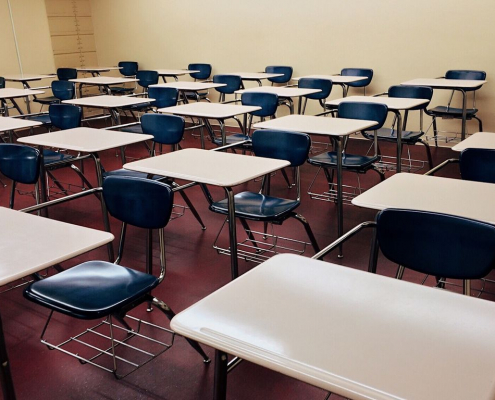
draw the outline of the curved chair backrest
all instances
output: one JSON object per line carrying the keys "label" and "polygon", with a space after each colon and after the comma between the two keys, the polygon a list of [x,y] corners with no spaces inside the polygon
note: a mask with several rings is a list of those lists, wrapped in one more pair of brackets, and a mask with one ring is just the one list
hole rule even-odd
{"label": "curved chair backrest", "polygon": [[143,87],[147,89],[150,85],[157,84],[158,82],[159,76],[157,71],[149,70],[141,70],[137,72],[136,77],[138,80],[138,84]]}
{"label": "curved chair backrest", "polygon": [[211,76],[212,68],[211,64],[199,63],[192,63],[188,65],[188,69],[191,70],[196,70],[200,72],[190,73],[191,78],[202,80],[207,79]]}
{"label": "curved chair backrest", "polygon": [[228,94],[232,94],[236,91],[240,89],[242,85],[242,81],[240,76],[234,75],[230,75],[223,74],[219,75],[213,75],[213,83],[222,83],[227,85],[225,86],[215,88],[218,92]]}
{"label": "curved chair backrest", "polygon": [[278,106],[278,97],[275,93],[259,92],[246,92],[241,95],[241,99],[242,105],[255,106],[261,107],[261,109],[250,113],[255,116],[262,117],[266,117],[271,116],[275,114]]}
{"label": "curved chair backrest", "polygon": [[34,184],[38,181],[40,170],[40,150],[24,145],[5,143],[0,143],[0,172],[8,178],[16,182],[27,184]]}
{"label": "curved chair backrest", "polygon": [[4,77],[0,77],[0,89],[5,88],[5,79]]}
{"label": "curved chair backrest", "polygon": [[178,97],[178,89],[170,87],[150,87],[148,93],[148,97],[156,99],[150,104],[158,108],[162,108],[171,107],[177,105]]}
{"label": "curved chair backrest", "polygon": [[173,115],[148,113],[141,116],[141,125],[143,133],[145,134],[154,135],[154,143],[173,145],[178,144],[182,139],[184,132],[185,122],[182,117]]}
{"label": "curved chair backrest", "polygon": [[51,124],[57,128],[62,130],[75,128],[80,126],[81,123],[82,113],[81,107],[67,104],[51,104],[49,107],[49,115]]}
{"label": "curved chair backrest", "polygon": [[75,87],[74,83],[62,80],[56,80],[52,82],[51,89],[55,97],[62,101],[65,100],[73,99],[75,95]]}
{"label": "curved chair backrest", "polygon": [[327,79],[313,78],[301,78],[298,82],[298,88],[315,89],[320,89],[321,91],[317,93],[304,96],[310,99],[316,99],[320,100],[325,99],[330,95],[333,85],[332,81]]}
{"label": "curved chair backrest", "polygon": [[388,209],[377,213],[377,232],[378,242],[384,256],[393,262],[405,267],[419,272],[447,278],[460,279],[478,279],[487,275],[495,266],[495,226],[478,221],[450,215],[410,210]]}
{"label": "curved chair backrest", "polygon": [[341,118],[376,121],[377,125],[367,128],[367,130],[377,130],[381,128],[387,119],[388,108],[385,104],[375,103],[360,102],[344,101],[339,104],[338,109],[338,117]]}
{"label": "curved chair backrest", "polygon": [[[446,72],[445,77],[447,79],[473,80],[486,80],[486,71],[470,70],[450,70]],[[479,87],[467,89],[463,89],[466,91],[471,91],[479,89],[480,85]]]}
{"label": "curved chair backrest", "polygon": [[118,66],[121,67],[119,70],[120,73],[125,76],[134,76],[137,74],[138,70],[138,63],[134,61],[122,61],[118,63]]}
{"label": "curved chair backrest", "polygon": [[103,197],[109,213],[114,217],[121,221],[137,227],[148,229],[157,229],[165,227],[169,221],[173,204],[173,192],[170,187],[164,183],[153,180],[135,177],[125,176],[108,176],[103,183]]}
{"label": "curved chair backrest", "polygon": [[253,133],[252,138],[252,149],[256,156],[290,161],[292,167],[298,167],[306,162],[311,145],[311,140],[309,135],[302,133],[289,131],[271,130],[258,130]]}
{"label": "curved chair backrest", "polygon": [[475,181],[489,183],[495,183],[495,150],[491,149],[469,148],[462,151],[459,158],[461,178],[465,180]]}
{"label": "curved chair backrest", "polygon": [[64,81],[68,81],[70,79],[76,79],[77,77],[77,69],[73,68],[58,68],[57,70],[57,74],[58,80]]}
{"label": "curved chair backrest", "polygon": [[[430,101],[433,95],[433,89],[429,87],[421,86],[396,85],[389,87],[388,92],[388,97],[403,98],[426,99]],[[425,109],[429,104],[429,102],[416,107],[410,109],[413,110]]]}
{"label": "curved chair backrest", "polygon": [[341,70],[341,76],[363,76],[368,78],[354,82],[347,83],[348,86],[355,87],[363,87],[367,86],[371,83],[373,76],[373,70],[364,68],[345,68]]}
{"label": "curved chair backrest", "polygon": [[286,83],[290,81],[292,77],[293,69],[291,66],[268,66],[264,69],[266,73],[270,73],[283,74],[283,75],[279,77],[269,78],[267,79],[271,82],[276,83]]}

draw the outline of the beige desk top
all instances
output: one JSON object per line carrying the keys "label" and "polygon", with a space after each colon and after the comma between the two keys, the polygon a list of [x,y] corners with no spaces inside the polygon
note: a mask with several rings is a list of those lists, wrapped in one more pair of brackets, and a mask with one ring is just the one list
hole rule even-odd
{"label": "beige desk top", "polygon": [[45,79],[51,79],[57,76],[54,74],[14,74],[12,75],[8,75],[4,76],[5,80],[8,81],[20,82],[35,81]]}
{"label": "beige desk top", "polygon": [[351,96],[343,98],[326,101],[326,104],[332,106],[338,106],[342,102],[366,102],[375,103],[386,104],[390,110],[405,110],[413,108],[419,105],[424,104],[429,102],[429,100],[423,99],[401,98],[395,98],[383,96],[378,97],[364,96]]}
{"label": "beige desk top", "polygon": [[234,93],[241,94],[247,92],[263,92],[272,93],[276,94],[281,97],[299,97],[320,92],[320,89],[304,89],[295,87],[271,86],[259,86],[257,87],[239,90]]}
{"label": "beige desk top", "polygon": [[130,170],[202,183],[223,187],[231,187],[235,186],[290,165],[288,161],[213,151],[197,149],[185,149],[125,164],[123,167]]}
{"label": "beige desk top", "polygon": [[58,263],[79,255],[103,245],[113,240],[114,236],[110,233],[70,224],[0,207],[0,219],[4,234],[0,244],[0,286]]}
{"label": "beige desk top", "polygon": [[196,82],[180,81],[175,82],[163,83],[154,85],[150,85],[150,87],[170,87],[185,91],[197,91],[206,90],[218,87],[226,86],[226,84],[215,83],[211,82]]}
{"label": "beige desk top", "polygon": [[13,88],[1,88],[0,91],[0,99],[8,99],[13,98],[26,97],[32,95],[37,95],[45,93],[44,91],[40,90],[25,89]]}
{"label": "beige desk top", "polygon": [[342,84],[357,82],[358,81],[368,79],[367,77],[359,76],[352,76],[332,75],[309,75],[305,76],[293,78],[292,79],[296,81],[297,81],[302,78],[314,78],[331,80],[333,83]]}
{"label": "beige desk top", "polygon": [[19,129],[32,127],[42,125],[42,123],[38,121],[32,121],[19,118],[4,117],[0,117],[0,130],[1,132]]}
{"label": "beige desk top", "polygon": [[225,104],[201,102],[193,102],[187,104],[158,109],[158,112],[205,118],[222,119],[230,118],[234,116],[251,112],[261,109],[261,107],[255,106],[245,106],[241,105]]}
{"label": "beige desk top", "polygon": [[155,100],[151,98],[137,97],[119,96],[106,95],[94,96],[72,99],[68,100],[64,100],[63,103],[77,105],[82,106],[102,108],[118,108],[125,107],[133,105],[150,103],[150,102]]}
{"label": "beige desk top", "polygon": [[20,138],[18,142],[32,145],[49,147],[54,148],[63,148],[75,151],[91,153],[102,151],[144,141],[153,139],[152,135],[139,134],[117,131],[82,127],[72,129],[56,131],[37,135]]}
{"label": "beige desk top", "polygon": [[457,151],[461,151],[467,148],[495,149],[495,133],[489,132],[477,132],[470,136],[466,139],[455,145],[451,150]]}
{"label": "beige desk top", "polygon": [[134,78],[115,77],[111,77],[99,76],[97,77],[91,77],[83,78],[69,79],[70,82],[80,83],[90,85],[104,85],[123,84],[132,82],[136,82],[139,80]]}
{"label": "beige desk top", "polygon": [[278,118],[254,124],[253,128],[260,129],[269,129],[286,130],[302,132],[310,134],[334,136],[345,136],[369,128],[377,123],[374,121],[358,120],[302,115],[289,115]]}
{"label": "beige desk top", "polygon": [[180,334],[239,357],[351,399],[400,400],[441,400],[464,399],[491,400],[495,399],[495,343],[492,338],[495,327],[495,303],[411,283],[294,255],[276,255],[177,315],[171,322],[172,329]]}
{"label": "beige desk top", "polygon": [[401,85],[418,86],[428,86],[434,88],[454,88],[467,89],[476,87],[481,86],[488,82],[485,80],[466,80],[448,79],[442,78],[438,79],[430,78],[418,78],[420,79],[415,79],[401,83]]}
{"label": "beige desk top", "polygon": [[229,75],[236,75],[241,77],[241,79],[246,80],[261,80],[265,79],[279,77],[284,75],[282,74],[273,73],[257,72],[254,73],[250,72],[232,72],[234,73],[229,73]]}
{"label": "beige desk top", "polygon": [[495,208],[492,203],[495,196],[495,185],[491,184],[432,176],[428,176],[408,173],[401,173],[393,176],[380,183],[353,199],[352,203],[357,206],[379,210],[387,208],[398,208],[437,212],[455,215],[495,224]]}

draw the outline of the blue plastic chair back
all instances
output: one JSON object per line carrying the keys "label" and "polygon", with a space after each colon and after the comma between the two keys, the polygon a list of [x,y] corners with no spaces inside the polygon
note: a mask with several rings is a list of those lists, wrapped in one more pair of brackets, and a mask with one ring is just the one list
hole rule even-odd
{"label": "blue plastic chair back", "polygon": [[141,70],[137,72],[136,77],[138,80],[138,84],[144,88],[148,88],[150,85],[157,84],[158,82],[159,76],[157,71],[147,70]]}
{"label": "blue plastic chair back", "polygon": [[355,87],[364,87],[369,85],[370,84],[373,77],[373,70],[371,69],[359,68],[345,68],[341,70],[341,75],[344,76],[363,76],[368,78],[359,81],[347,83],[348,86]]}
{"label": "blue plastic chair back", "polygon": [[57,70],[57,74],[58,80],[64,81],[68,81],[70,79],[76,79],[77,77],[77,69],[73,68],[58,68]]}
{"label": "blue plastic chair back", "polygon": [[142,115],[141,119],[141,126],[144,134],[154,135],[154,142],[161,144],[174,145],[179,143],[182,139],[184,132],[185,122],[182,117],[168,114],[153,114],[150,113]]}
{"label": "blue plastic chair back", "polygon": [[[486,80],[486,71],[468,70],[450,70],[446,72],[445,77],[447,79],[473,80]],[[463,89],[466,91],[473,91],[479,89],[481,86],[475,88]]]}
{"label": "blue plastic chair back", "polygon": [[62,101],[65,100],[73,99],[75,94],[75,87],[74,83],[66,81],[60,80],[56,80],[52,82],[51,89],[55,97]]}
{"label": "blue plastic chair back", "polygon": [[298,82],[298,88],[315,89],[319,89],[322,91],[317,93],[304,96],[310,99],[315,99],[319,100],[325,99],[330,95],[333,85],[332,81],[327,79],[313,78],[301,78]]}
{"label": "blue plastic chair back", "polygon": [[2,174],[13,181],[25,184],[34,184],[38,181],[40,170],[40,150],[28,146],[8,143],[0,143],[0,170]]}
{"label": "blue plastic chair back", "polygon": [[462,151],[459,158],[461,178],[465,180],[475,181],[489,183],[495,183],[495,150],[489,149],[469,148]]}
{"label": "blue plastic chair back", "polygon": [[311,140],[309,135],[302,133],[289,131],[271,130],[256,130],[252,136],[252,149],[256,156],[290,161],[292,167],[297,167],[305,163],[307,159],[311,144]]}
{"label": "blue plastic chair back", "polygon": [[[431,100],[433,93],[433,89],[429,87],[419,86],[396,85],[389,87],[388,92],[388,97],[399,98],[405,98],[424,99]],[[428,106],[429,102],[416,107],[410,109],[415,110],[424,109]]]}
{"label": "blue plastic chair back", "polygon": [[150,104],[158,108],[171,107],[177,105],[179,91],[175,88],[169,87],[150,87],[148,93],[149,98],[156,99]]}
{"label": "blue plastic chair back", "polygon": [[209,78],[211,74],[212,70],[212,66],[210,64],[200,63],[193,63],[188,65],[188,69],[191,70],[196,70],[200,72],[191,73],[190,76],[195,79],[204,80]]}
{"label": "blue plastic chair back", "polygon": [[242,81],[240,76],[234,75],[227,75],[213,75],[213,83],[219,83],[226,84],[226,86],[220,87],[215,88],[218,92],[228,94],[232,94],[236,91],[240,89],[242,85]]}
{"label": "blue plastic chair back", "polygon": [[408,268],[422,273],[454,279],[478,279],[487,275],[495,266],[495,226],[478,221],[450,215],[411,210],[387,209],[377,214],[377,232],[378,242],[384,256],[393,262]]}
{"label": "blue plastic chair back", "polygon": [[293,72],[293,68],[290,66],[268,66],[264,69],[266,73],[270,73],[283,74],[283,75],[279,77],[269,78],[267,79],[271,82],[276,83],[286,83],[290,81],[292,77]]}
{"label": "blue plastic chair back", "polygon": [[152,180],[142,178],[126,176],[108,176],[103,183],[103,197],[109,213],[117,219],[128,224],[142,228],[149,229],[157,229],[165,227],[170,219],[173,202],[173,193],[170,187],[164,183]]}
{"label": "blue plastic chair back", "polygon": [[0,89],[5,88],[5,79],[4,77],[0,77]]}
{"label": "blue plastic chair back", "polygon": [[266,117],[274,115],[276,113],[278,105],[278,97],[275,93],[259,92],[246,92],[241,95],[241,101],[242,105],[253,106],[258,106],[262,109],[249,113],[255,116],[262,117]]}
{"label": "blue plastic chair back", "polygon": [[134,61],[122,61],[118,63],[118,66],[121,67],[119,70],[120,73],[125,76],[134,76],[137,74],[138,70],[138,63]]}
{"label": "blue plastic chair back", "polygon": [[375,103],[360,102],[344,101],[339,104],[338,109],[338,117],[341,118],[376,121],[377,125],[367,128],[367,130],[377,130],[381,128],[387,119],[388,108],[385,104]]}
{"label": "blue plastic chair back", "polygon": [[82,115],[82,111],[80,107],[67,104],[51,104],[49,107],[49,115],[51,124],[57,128],[62,130],[75,128],[80,126],[81,122]]}

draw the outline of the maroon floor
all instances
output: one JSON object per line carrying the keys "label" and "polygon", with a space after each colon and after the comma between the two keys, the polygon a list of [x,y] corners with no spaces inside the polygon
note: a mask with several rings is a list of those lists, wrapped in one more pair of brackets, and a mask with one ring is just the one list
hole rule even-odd
{"label": "maroon floor", "polygon": [[[183,338],[177,337],[173,348],[123,380],[118,381],[110,374],[89,366],[79,364],[76,360],[58,352],[49,350],[38,341],[48,311],[25,300],[20,288],[1,294],[1,309],[16,390],[19,399],[208,399],[212,398],[213,365],[204,365],[200,357],[187,344]],[[217,254],[211,245],[224,219],[209,211],[204,196],[198,187],[187,190],[208,228],[203,232],[189,211],[185,216],[171,222],[166,229],[168,275],[155,293],[178,312],[229,282],[230,276],[229,258]],[[241,400],[254,399],[325,399],[326,392],[252,364],[245,362],[229,375],[228,398]],[[336,238],[336,208],[333,203],[312,200],[305,193],[299,211],[308,219],[322,248]],[[86,198],[52,208],[49,213],[51,218],[91,227],[102,229],[101,214],[96,198]],[[326,260],[359,269],[366,269],[369,248],[370,234],[366,232],[352,239],[345,248],[345,256],[341,261],[330,255]],[[141,231],[130,229],[123,265],[144,270],[144,238]],[[363,221],[374,219],[375,211],[345,206],[345,230],[349,229]],[[54,327],[55,334],[73,334],[86,324],[58,315]],[[281,234],[306,239],[299,222],[289,220],[281,227],[276,227]],[[84,260],[106,258],[106,248],[101,248],[62,265],[69,267]],[[121,161],[112,150],[101,154],[104,166],[108,169],[119,168]],[[302,186],[304,193],[316,170],[310,164],[302,167]],[[454,155],[449,149],[432,148],[435,164]],[[361,177],[363,186],[368,187],[378,182],[378,177],[373,171]],[[393,275],[396,267],[380,259],[379,274]],[[283,196],[293,196],[295,191],[285,188],[279,173],[274,179],[282,188],[275,192]],[[30,196],[17,196],[16,209],[35,203]],[[79,182],[70,171],[60,170],[55,173],[64,181]],[[128,156],[145,156],[144,146],[138,145],[128,149]],[[182,147],[199,147],[199,141],[188,133]],[[9,188],[2,188],[0,192],[0,204],[7,207]],[[94,169],[90,161],[86,161],[86,173],[94,182]],[[447,168],[443,175],[458,177],[457,166]],[[413,149],[414,158],[424,158],[424,149],[418,146]],[[165,324],[165,319],[156,311],[149,316],[152,320]],[[256,265],[240,260],[241,274]],[[406,273],[406,279],[417,281],[423,279],[420,274]],[[363,150],[367,143],[363,141],[353,141],[351,146]],[[394,154],[394,146],[383,146],[383,153]],[[115,235],[118,231],[119,225],[114,219],[111,227]],[[223,194],[221,190],[211,188],[215,197],[220,198]],[[245,186],[255,191],[259,183],[252,182]],[[325,185],[322,177],[317,184],[322,190]],[[212,348],[205,348],[210,357],[214,354]],[[312,256],[311,247],[305,255]],[[309,335],[300,340],[312,340]],[[298,323],[296,314],[292,323]],[[30,251],[28,242],[25,251]]]}

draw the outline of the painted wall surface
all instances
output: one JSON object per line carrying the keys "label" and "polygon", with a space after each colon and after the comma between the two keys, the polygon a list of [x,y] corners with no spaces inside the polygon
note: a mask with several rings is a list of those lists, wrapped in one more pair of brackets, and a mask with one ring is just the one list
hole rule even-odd
{"label": "painted wall surface", "polygon": [[[449,0],[350,0],[346,1],[328,0],[259,0],[243,1],[221,0],[210,1],[198,0],[91,0],[98,58],[101,65],[115,65],[119,60],[136,59],[142,68],[184,68],[191,62],[208,62],[213,65],[214,73],[226,73],[238,71],[260,71],[270,64],[293,65],[295,75],[337,73],[344,67],[369,67],[376,71],[369,93],[383,92],[391,85],[415,78],[441,76],[449,69],[480,69],[488,72],[488,79],[495,77],[494,24],[495,2],[483,0],[453,2]],[[478,94],[477,101],[486,130],[495,130],[495,118],[491,110],[495,109],[495,95],[489,82]],[[445,102],[449,95],[437,90],[433,103]],[[341,91],[337,87],[331,97],[341,97]],[[472,132],[476,125],[470,124]]]}

